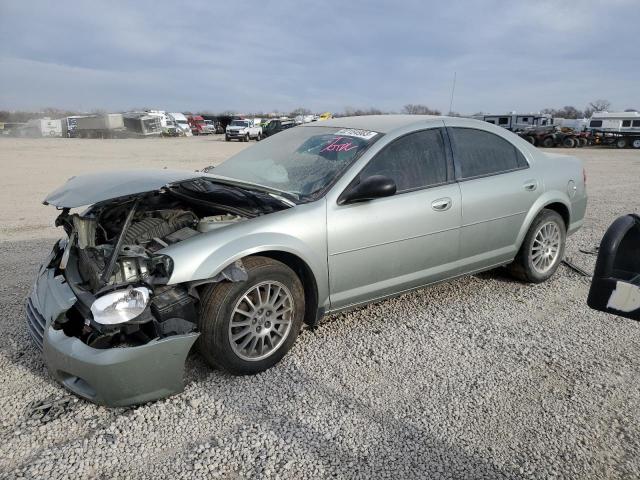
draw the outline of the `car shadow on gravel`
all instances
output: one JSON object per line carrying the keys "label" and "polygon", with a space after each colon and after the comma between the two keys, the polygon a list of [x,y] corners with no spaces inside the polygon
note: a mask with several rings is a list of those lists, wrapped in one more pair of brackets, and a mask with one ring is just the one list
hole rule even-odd
{"label": "car shadow on gravel", "polygon": [[[301,410],[295,415],[283,416],[276,411],[270,412],[262,408],[254,408],[250,405],[229,404],[224,406],[243,419],[242,425],[260,424],[262,428],[286,442],[291,442],[291,437],[282,434],[294,432],[296,439],[304,439],[303,448],[330,473],[340,469],[339,475],[348,478],[356,477],[371,478],[383,477],[387,478],[495,478],[516,479],[525,478],[517,471],[496,465],[489,460],[444,441],[414,424],[385,414],[360,399],[348,396],[303,372],[295,370],[292,380],[298,385],[304,385],[303,390],[313,393],[313,401],[319,405],[319,409],[312,412]],[[352,450],[361,450],[367,443],[357,426],[362,422],[377,427],[382,433],[363,455]],[[322,411],[322,405],[331,405],[331,412],[340,412],[340,418],[317,418],[318,412]],[[332,436],[327,436],[327,425],[335,425],[339,434]],[[351,430],[352,436],[345,438],[344,432]],[[318,427],[314,427],[312,419],[315,415]],[[271,392],[262,392],[268,398]]]}

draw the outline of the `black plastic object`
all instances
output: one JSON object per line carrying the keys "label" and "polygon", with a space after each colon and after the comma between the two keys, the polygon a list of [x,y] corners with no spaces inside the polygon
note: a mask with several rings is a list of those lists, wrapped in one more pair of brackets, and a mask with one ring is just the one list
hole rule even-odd
{"label": "black plastic object", "polygon": [[376,199],[377,198],[392,196],[396,193],[396,185],[393,179],[382,175],[373,175],[366,178],[359,183],[352,186],[343,193],[339,199],[338,204],[345,204]]}
{"label": "black plastic object", "polygon": [[606,232],[600,244],[596,266],[587,302],[591,308],[631,319],[640,320],[640,215],[630,214],[617,218]]}

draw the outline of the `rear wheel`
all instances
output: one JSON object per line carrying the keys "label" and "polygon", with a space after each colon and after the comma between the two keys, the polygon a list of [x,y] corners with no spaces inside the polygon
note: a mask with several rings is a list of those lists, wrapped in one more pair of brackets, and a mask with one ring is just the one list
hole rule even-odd
{"label": "rear wheel", "polygon": [[565,137],[562,143],[564,147],[569,148],[573,148],[577,145],[576,144],[575,140],[571,137]]}
{"label": "rear wheel", "polygon": [[533,222],[513,263],[508,268],[511,274],[520,280],[533,283],[540,283],[545,281],[554,274],[563,258],[566,240],[566,227],[563,219],[557,212],[547,209],[543,209]]}
{"label": "rear wheel", "polygon": [[549,136],[550,137],[545,137],[542,142],[542,146],[546,148],[550,148],[554,146],[554,140],[553,138]]}
{"label": "rear wheel", "polygon": [[588,145],[588,141],[587,138],[581,137],[579,139],[578,137],[579,146],[581,147],[585,147]]}
{"label": "rear wheel", "polygon": [[627,144],[627,139],[625,138],[619,138],[616,142],[616,147],[619,148],[626,148]]}
{"label": "rear wheel", "polygon": [[529,142],[530,144],[535,145],[536,141],[535,142],[535,137],[531,136],[524,136],[525,140]]}
{"label": "rear wheel", "polygon": [[305,310],[304,291],[300,280],[290,268],[278,261],[264,257],[249,257],[243,260],[248,276],[246,282],[223,282],[210,285],[202,294],[199,323],[201,334],[198,340],[199,350],[209,364],[239,375],[258,373],[271,367],[281,360],[294,344],[302,325]]}

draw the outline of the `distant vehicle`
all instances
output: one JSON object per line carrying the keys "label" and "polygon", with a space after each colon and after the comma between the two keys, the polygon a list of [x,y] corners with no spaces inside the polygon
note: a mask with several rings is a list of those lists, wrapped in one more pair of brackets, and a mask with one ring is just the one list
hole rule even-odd
{"label": "distant vehicle", "polygon": [[157,117],[160,121],[163,136],[179,136],[181,133],[181,131],[176,124],[172,117],[169,116],[165,111],[155,110],[150,110],[146,112],[148,115]]}
{"label": "distant vehicle", "polygon": [[569,128],[562,128],[555,126],[545,126],[541,127],[529,127],[516,133],[533,145],[546,148],[557,147],[571,148],[588,146],[589,140],[589,134],[585,132],[576,132]]}
{"label": "distant vehicle", "polygon": [[128,132],[128,136],[136,136],[141,137],[158,136],[162,135],[163,131],[161,120],[158,115],[151,115],[146,112],[130,112],[123,114],[124,125]]}
{"label": "distant vehicle", "polygon": [[598,143],[608,145],[614,145],[618,148],[622,148],[631,147],[636,149],[640,149],[640,112],[621,112],[617,113],[601,112],[596,112],[591,117],[588,128],[596,137]]}
{"label": "distant vehicle", "polygon": [[234,120],[227,126],[225,133],[225,140],[228,141],[235,139],[246,142],[252,139],[259,141],[263,135],[263,130],[259,123],[255,124],[253,120],[245,119],[240,119]]}
{"label": "distant vehicle", "polygon": [[41,119],[33,119],[28,121],[23,132],[25,136],[46,137],[62,137],[62,124],[61,120],[54,120],[46,117]]}
{"label": "distant vehicle", "polygon": [[213,134],[217,133],[217,129],[214,121],[212,120],[206,120],[205,118],[205,132],[208,134]]}
{"label": "distant vehicle", "polygon": [[522,113],[518,114],[514,113],[509,113],[505,114],[489,114],[473,115],[471,118],[484,121],[504,128],[511,131],[516,131],[531,127],[541,127],[551,125],[553,124],[553,119],[550,114],[530,113]]}
{"label": "distant vehicle", "polygon": [[84,116],[70,116],[61,119],[62,131],[62,136],[68,138],[73,138],[77,137],[77,132],[76,128],[78,119]]}
{"label": "distant vehicle", "polygon": [[287,129],[294,127],[297,125],[294,120],[284,120],[276,119],[270,121],[263,129],[263,137],[268,137]]}
{"label": "distant vehicle", "polygon": [[199,115],[189,115],[187,118],[193,135],[204,135],[208,134],[207,126],[203,117]]}
{"label": "distant vehicle", "polygon": [[317,119],[321,121],[331,119],[333,118],[333,116],[331,112],[324,112],[326,113],[322,113]]}
{"label": "distant vehicle", "polygon": [[77,137],[82,138],[113,138],[126,136],[126,131],[122,114],[119,113],[115,114],[91,115],[76,119],[76,127]]}
{"label": "distant vehicle", "polygon": [[191,136],[193,135],[191,131],[187,117],[183,114],[178,112],[172,112],[167,115],[172,118],[177,127],[182,130],[184,136]]}

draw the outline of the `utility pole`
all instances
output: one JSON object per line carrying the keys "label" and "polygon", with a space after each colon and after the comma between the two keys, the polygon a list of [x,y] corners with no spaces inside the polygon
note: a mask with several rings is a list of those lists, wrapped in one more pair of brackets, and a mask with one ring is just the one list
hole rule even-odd
{"label": "utility pole", "polygon": [[453,104],[454,94],[456,82],[456,78],[457,72],[454,72],[454,74],[451,92],[450,100],[449,111],[448,113],[451,114],[452,112],[452,108]]}

